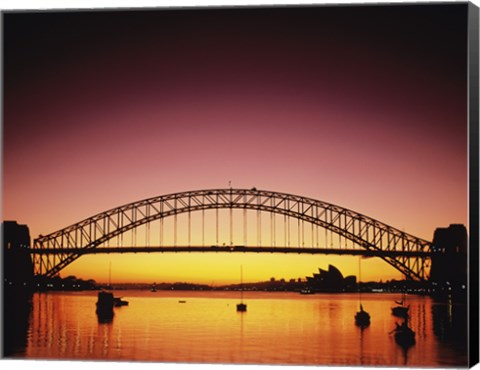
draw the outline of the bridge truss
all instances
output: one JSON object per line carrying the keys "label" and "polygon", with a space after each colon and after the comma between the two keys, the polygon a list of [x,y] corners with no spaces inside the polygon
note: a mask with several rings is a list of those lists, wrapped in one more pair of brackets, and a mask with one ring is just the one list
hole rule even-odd
{"label": "bridge truss", "polygon": [[[100,253],[155,252],[256,252],[283,253],[344,254],[380,257],[411,280],[426,280],[429,267],[431,243],[354,211],[318,200],[290,194],[252,189],[240,189],[226,188],[183,192],[159,196],[127,204],[98,214],[60,230],[35,239],[31,250],[36,275],[53,276],[84,254]],[[214,239],[208,240],[205,228],[209,219],[214,226]],[[186,229],[179,234],[178,229],[180,216],[184,221]],[[171,236],[167,241],[166,220],[173,220],[169,228]],[[200,221],[193,225],[192,214],[200,214]],[[214,212],[214,216],[206,217],[206,211]],[[234,219],[239,220],[242,227],[234,224]],[[256,237],[255,242],[250,240],[254,233]],[[264,234],[269,234],[267,243]],[[138,237],[140,229],[143,235]]]}

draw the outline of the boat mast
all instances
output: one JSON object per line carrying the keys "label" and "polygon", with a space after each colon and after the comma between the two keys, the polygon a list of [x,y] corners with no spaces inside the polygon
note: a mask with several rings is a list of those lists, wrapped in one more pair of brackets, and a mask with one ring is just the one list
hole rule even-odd
{"label": "boat mast", "polygon": [[361,305],[361,285],[360,287],[361,279],[361,256],[359,256],[359,278],[358,285],[359,297],[360,307]]}
{"label": "boat mast", "polygon": [[243,265],[241,265],[241,270],[240,268],[241,276],[241,282],[240,286],[241,294],[241,303],[243,303]]}

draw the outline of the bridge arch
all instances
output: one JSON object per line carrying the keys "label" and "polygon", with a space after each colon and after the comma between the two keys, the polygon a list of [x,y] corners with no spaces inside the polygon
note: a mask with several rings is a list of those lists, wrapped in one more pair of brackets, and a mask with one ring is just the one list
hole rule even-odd
{"label": "bridge arch", "polygon": [[[53,276],[87,252],[91,252],[107,241],[129,231],[156,220],[186,213],[212,209],[242,209],[262,211],[287,216],[319,226],[352,242],[370,253],[383,259],[408,278],[416,280],[425,280],[429,261],[431,242],[419,238],[362,214],[333,204],[310,198],[284,193],[254,189],[212,189],[174,193],[146,199],[111,209],[44,236],[40,236],[34,240],[32,251],[36,274],[49,276]],[[258,252],[258,249],[243,248],[245,252],[254,251]],[[307,251],[298,249],[300,253],[310,253]]]}

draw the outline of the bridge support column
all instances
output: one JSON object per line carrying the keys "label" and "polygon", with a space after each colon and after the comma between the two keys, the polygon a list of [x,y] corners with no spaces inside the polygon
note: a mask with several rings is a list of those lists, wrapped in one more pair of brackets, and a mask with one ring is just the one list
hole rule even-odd
{"label": "bridge support column", "polygon": [[453,295],[457,298],[461,297],[466,298],[468,273],[467,268],[467,255],[468,242],[467,231],[464,225],[453,224],[446,228],[437,228],[434,233],[432,249],[432,263],[430,275],[430,281],[436,294],[444,295],[445,294]]}
{"label": "bridge support column", "polygon": [[2,324],[3,332],[3,345],[1,356],[8,356],[26,346],[29,321],[32,305],[31,300],[33,289],[33,265],[30,253],[30,239],[29,230],[26,225],[20,225],[14,221],[6,221],[2,223],[3,245],[2,244],[3,252],[3,320]]}
{"label": "bridge support column", "polygon": [[18,290],[32,289],[33,279],[33,264],[30,252],[30,236],[28,227],[25,225],[20,225],[14,221],[6,221],[2,223],[3,241],[3,255],[4,287],[6,292],[10,289]]}

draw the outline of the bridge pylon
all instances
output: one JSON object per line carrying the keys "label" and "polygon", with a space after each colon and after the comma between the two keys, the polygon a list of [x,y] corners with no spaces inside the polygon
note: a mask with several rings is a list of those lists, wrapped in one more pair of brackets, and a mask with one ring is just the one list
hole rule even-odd
{"label": "bridge pylon", "polygon": [[468,241],[467,230],[465,226],[460,224],[452,224],[448,227],[435,229],[431,252],[431,257],[432,265],[429,279],[437,293],[450,293],[466,292],[468,277]]}

